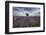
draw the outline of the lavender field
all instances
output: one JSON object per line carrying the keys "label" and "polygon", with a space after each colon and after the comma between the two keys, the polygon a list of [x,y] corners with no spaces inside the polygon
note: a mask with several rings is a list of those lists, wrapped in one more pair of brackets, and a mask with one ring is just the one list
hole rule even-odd
{"label": "lavender field", "polygon": [[13,28],[17,28],[26,27],[40,27],[40,16],[13,16]]}

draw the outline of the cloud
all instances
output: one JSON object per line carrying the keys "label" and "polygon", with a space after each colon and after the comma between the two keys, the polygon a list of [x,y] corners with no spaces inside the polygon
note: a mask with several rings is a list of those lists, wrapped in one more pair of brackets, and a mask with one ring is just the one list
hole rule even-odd
{"label": "cloud", "polygon": [[28,12],[29,16],[40,16],[40,8],[36,8],[30,7],[32,8],[26,7],[16,7],[18,8],[14,7],[13,10],[13,16],[26,16],[26,12],[27,14]]}

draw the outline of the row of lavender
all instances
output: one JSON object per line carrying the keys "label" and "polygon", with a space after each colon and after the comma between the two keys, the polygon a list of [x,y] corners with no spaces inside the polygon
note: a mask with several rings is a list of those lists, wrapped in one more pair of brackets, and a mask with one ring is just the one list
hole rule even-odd
{"label": "row of lavender", "polygon": [[22,27],[40,27],[40,16],[13,16],[13,28]]}

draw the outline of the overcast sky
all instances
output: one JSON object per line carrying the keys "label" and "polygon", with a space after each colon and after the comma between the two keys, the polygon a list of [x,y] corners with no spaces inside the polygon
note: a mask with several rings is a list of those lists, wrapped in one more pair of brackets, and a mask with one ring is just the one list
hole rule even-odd
{"label": "overcast sky", "polygon": [[31,16],[40,16],[40,8],[32,7],[13,7],[13,16],[26,16],[26,13],[30,14],[28,15]]}

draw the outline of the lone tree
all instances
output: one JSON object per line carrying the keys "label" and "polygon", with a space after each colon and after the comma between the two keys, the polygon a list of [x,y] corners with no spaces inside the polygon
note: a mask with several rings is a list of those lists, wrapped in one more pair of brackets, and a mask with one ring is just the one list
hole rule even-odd
{"label": "lone tree", "polygon": [[28,12],[27,14],[26,12],[26,16],[29,16]]}

